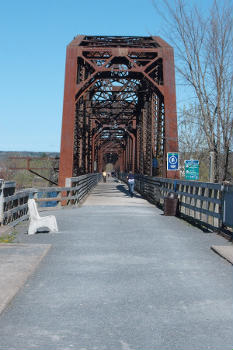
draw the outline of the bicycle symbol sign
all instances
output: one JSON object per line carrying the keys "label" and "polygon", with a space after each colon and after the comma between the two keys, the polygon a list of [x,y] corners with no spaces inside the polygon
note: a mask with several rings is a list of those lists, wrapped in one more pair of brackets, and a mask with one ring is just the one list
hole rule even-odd
{"label": "bicycle symbol sign", "polygon": [[179,166],[178,157],[178,153],[167,153],[167,170],[178,170]]}

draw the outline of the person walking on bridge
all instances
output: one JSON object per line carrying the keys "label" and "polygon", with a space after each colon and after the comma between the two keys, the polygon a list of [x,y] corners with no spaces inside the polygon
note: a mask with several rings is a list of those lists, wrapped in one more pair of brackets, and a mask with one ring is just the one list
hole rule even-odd
{"label": "person walking on bridge", "polygon": [[134,177],[134,173],[133,175],[132,171],[130,171],[127,177],[128,185],[129,189],[129,193],[132,198],[134,194],[134,182],[135,184]]}

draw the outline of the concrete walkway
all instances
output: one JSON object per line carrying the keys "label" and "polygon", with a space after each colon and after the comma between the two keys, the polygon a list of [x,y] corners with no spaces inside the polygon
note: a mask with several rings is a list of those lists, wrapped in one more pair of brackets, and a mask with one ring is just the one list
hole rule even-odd
{"label": "concrete walkway", "polygon": [[104,184],[99,184],[81,208],[68,208],[53,212],[58,219],[59,233],[55,234],[39,233],[33,236],[26,235],[27,223],[19,226],[21,233],[17,235],[16,241],[22,245],[34,247],[34,256],[38,247],[46,248],[47,254],[34,272],[0,316],[0,350],[27,350],[31,349],[76,350],[153,350],[173,349],[182,350],[232,350],[233,343],[232,310],[233,295],[232,276],[232,265],[217,255],[210,249],[212,245],[232,245],[223,238],[213,233],[206,233],[175,217],[165,217],[161,211],[138,196],[132,198],[128,196],[126,186],[118,182],[111,182]]}

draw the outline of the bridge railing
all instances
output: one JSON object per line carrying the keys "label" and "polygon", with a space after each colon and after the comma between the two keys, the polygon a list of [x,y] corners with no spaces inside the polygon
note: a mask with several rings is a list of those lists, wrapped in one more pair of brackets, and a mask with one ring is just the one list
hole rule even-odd
{"label": "bridge railing", "polygon": [[27,204],[29,196],[29,191],[20,191],[17,193],[15,193],[16,182],[6,181],[0,180],[0,226],[5,225],[14,221],[16,225],[19,221],[27,218]]}
{"label": "bridge railing", "polygon": [[66,179],[66,187],[29,188],[22,191],[15,192],[15,182],[5,182],[0,179],[0,226],[11,225],[9,226],[14,226],[18,223],[28,218],[28,207],[27,203],[29,198],[34,198],[39,207],[55,207],[74,205],[78,204],[102,178],[101,174],[97,173],[93,174],[88,174],[77,177],[74,177]]}
{"label": "bridge railing", "polygon": [[[233,227],[229,225],[229,218],[227,224],[224,220],[225,215],[224,214],[224,202],[225,186],[214,183],[207,183],[196,181],[174,180],[173,179],[159,178],[141,175],[135,175],[135,188],[142,196],[158,206],[163,207],[165,198],[173,191],[177,194],[179,201],[179,212],[180,216],[190,219],[201,225],[214,229],[221,229],[225,223],[229,227]],[[126,174],[120,174],[120,178],[124,181],[126,181]]]}

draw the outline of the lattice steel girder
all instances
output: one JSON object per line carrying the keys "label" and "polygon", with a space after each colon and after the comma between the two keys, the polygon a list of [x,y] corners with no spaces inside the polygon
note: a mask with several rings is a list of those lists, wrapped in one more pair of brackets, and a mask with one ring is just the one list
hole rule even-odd
{"label": "lattice steel girder", "polygon": [[[173,152],[178,151],[174,64],[173,49],[159,37],[127,37],[105,36],[78,36],[67,46],[65,82],[63,112],[60,164],[59,184],[64,186],[65,178],[72,176],[80,169],[85,172],[92,168],[88,162],[93,162],[95,157],[93,147],[90,155],[90,141],[94,142],[95,137],[90,138],[97,123],[118,127],[122,123],[127,130],[130,126],[133,120],[135,129],[140,126],[140,113],[153,92],[159,100],[159,104],[164,106],[164,119],[163,134],[161,143],[164,160],[167,152]],[[147,138],[143,141],[142,134],[134,144],[138,152],[155,145],[154,133],[160,129],[157,125],[157,130],[153,130],[152,135],[148,135],[149,130],[143,130]],[[77,128],[85,128],[87,124],[89,128],[87,141],[80,142],[80,133]],[[162,169],[163,176],[174,177],[175,173],[167,173],[165,160]],[[147,154],[145,161],[146,171],[150,173],[151,160]],[[152,122],[148,122],[146,127],[154,127],[153,114]],[[145,172],[143,164],[140,160],[140,171]],[[144,142],[144,147],[139,146],[138,142]],[[88,124],[87,119],[91,119],[94,123]],[[134,155],[135,161],[139,159],[138,155]],[[135,150],[129,150],[129,154],[133,154]],[[83,131],[81,137],[87,137]],[[152,104],[148,110],[153,111]],[[77,165],[77,161],[83,163]],[[150,158],[154,153],[153,149]]]}

